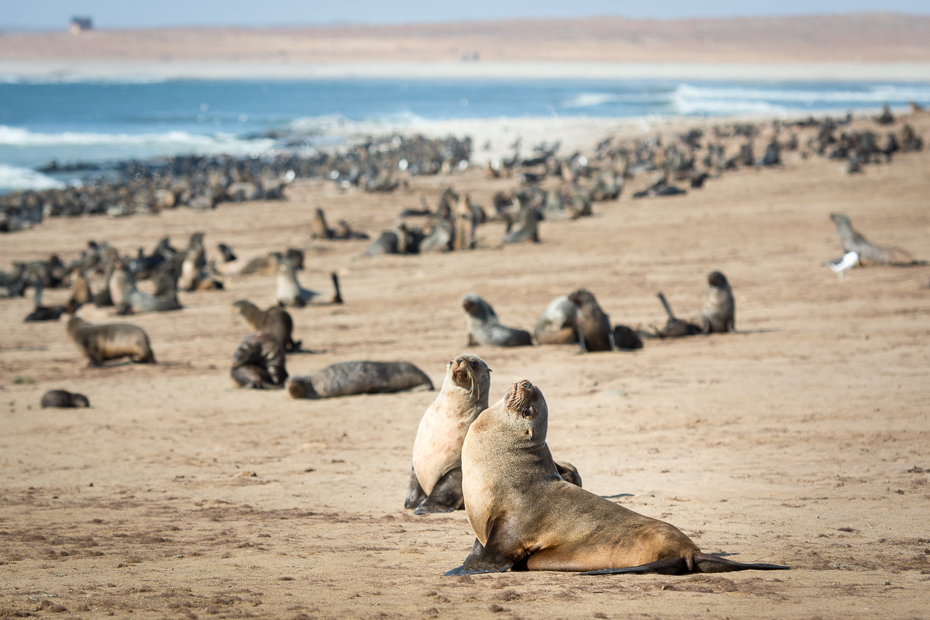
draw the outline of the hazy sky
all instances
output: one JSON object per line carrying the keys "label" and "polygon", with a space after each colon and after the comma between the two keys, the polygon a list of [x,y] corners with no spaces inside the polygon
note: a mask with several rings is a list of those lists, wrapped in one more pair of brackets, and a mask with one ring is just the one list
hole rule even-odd
{"label": "hazy sky", "polygon": [[90,15],[98,28],[115,28],[236,25],[241,26],[279,26],[320,25],[344,23],[390,23],[496,19],[518,17],[573,17],[597,15],[613,15],[663,19],[687,17],[702,17],[839,13],[880,11],[929,15],[930,7],[928,0],[782,0],[778,2],[729,2],[721,0],[678,0],[658,2],[623,2],[603,0],[435,0],[424,1],[356,0],[331,1],[255,0],[0,0],[0,29],[56,30],[64,28],[72,15]]}

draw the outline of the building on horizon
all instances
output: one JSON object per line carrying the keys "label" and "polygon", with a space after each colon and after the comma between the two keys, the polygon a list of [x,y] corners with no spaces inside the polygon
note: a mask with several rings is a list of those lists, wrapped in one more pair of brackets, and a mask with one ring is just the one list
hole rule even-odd
{"label": "building on horizon", "polygon": [[92,30],[92,19],[88,16],[75,16],[71,18],[69,29],[69,32],[73,35],[78,35],[84,32]]}

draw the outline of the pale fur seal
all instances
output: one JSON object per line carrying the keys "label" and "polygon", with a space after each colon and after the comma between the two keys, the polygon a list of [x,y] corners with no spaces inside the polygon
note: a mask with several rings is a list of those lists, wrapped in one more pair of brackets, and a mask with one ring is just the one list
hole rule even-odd
{"label": "pale fur seal", "polygon": [[730,286],[725,276],[720,271],[713,271],[708,276],[708,286],[702,310],[702,330],[704,334],[714,333],[731,332],[735,331],[735,303]]}
{"label": "pale fur seal", "polygon": [[686,535],[670,524],[640,515],[601,497],[566,482],[559,475],[546,443],[548,409],[541,391],[527,380],[513,384],[502,400],[483,412],[469,429],[462,450],[463,493],[468,520],[477,538],[472,551],[461,566],[445,574],[455,575],[522,570],[685,573],[759,569],[783,569],[787,567],[764,564],[743,564],[703,553]]}
{"label": "pale fur seal", "polygon": [[90,324],[78,317],[72,317],[67,324],[67,332],[70,339],[79,351],[89,359],[89,365],[102,366],[104,361],[129,356],[135,363],[156,363],[146,332],[134,325],[122,323],[99,325]]}
{"label": "pale fur seal", "polygon": [[119,259],[114,266],[114,270],[109,280],[109,290],[113,304],[118,307],[128,305],[134,313],[176,310],[182,308],[174,294],[164,297],[158,297],[150,295],[138,290],[132,276]]}
{"label": "pale fur seal", "polygon": [[[462,445],[471,424],[487,406],[491,371],[482,359],[463,353],[449,363],[440,394],[427,410],[420,422],[413,449],[413,464],[405,508],[414,508],[414,514],[449,512],[463,508],[461,460]],[[559,473],[566,481],[581,487],[581,478],[576,468],[569,463],[555,462]]]}
{"label": "pale fur seal", "polygon": [[49,391],[43,395],[40,404],[41,408],[84,408],[90,406],[88,398],[82,394],[76,393],[71,393],[65,390],[58,389]]}
{"label": "pale fur seal", "polygon": [[[303,307],[320,295],[320,293],[302,288],[296,277],[296,265],[288,259],[283,259],[278,265],[276,283],[276,298],[279,303],[286,306]],[[337,304],[343,303],[340,290],[338,276],[333,272],[331,276],[335,293],[330,303]]]}
{"label": "pale fur seal", "polygon": [[500,346],[525,346],[532,345],[532,336],[525,330],[512,328],[501,325],[495,312],[489,303],[474,293],[467,293],[462,298],[462,305],[467,315],[466,320],[468,331],[468,345],[473,346],[481,344]]}
{"label": "pale fur seal", "polygon": [[883,265],[906,266],[921,264],[906,252],[897,248],[878,246],[871,243],[861,234],[852,228],[850,219],[845,214],[833,213],[830,217],[835,224],[837,232],[845,252],[856,251],[859,255],[859,261],[863,266],[870,265]]}
{"label": "pale fur seal", "polygon": [[257,331],[246,336],[240,343],[234,353],[230,375],[238,386],[259,389],[269,389],[282,388],[288,376],[285,367],[285,355],[283,346],[274,336],[265,332]]}
{"label": "pale fur seal", "polygon": [[286,386],[291,396],[296,399],[303,398],[313,399],[326,398],[363,394],[393,393],[418,388],[433,389],[432,383],[428,376],[413,364],[405,362],[348,361],[331,365],[309,376],[289,378]]}
{"label": "pale fur seal", "polygon": [[490,370],[482,358],[462,353],[447,365],[446,374],[440,393],[426,411],[419,424],[413,448],[413,462],[409,489],[404,508],[414,508],[415,514],[453,511],[463,507],[461,488],[461,448],[470,425],[489,404]]}
{"label": "pale fur seal", "polygon": [[539,344],[568,344],[578,342],[578,337],[576,321],[576,306],[569,300],[568,296],[562,295],[552,300],[546,310],[539,318],[534,328],[534,336]]}
{"label": "pale fur seal", "polygon": [[240,300],[233,303],[232,307],[241,314],[254,330],[270,333],[282,344],[286,352],[292,352],[300,349],[300,342],[295,342],[292,337],[293,325],[293,320],[290,314],[283,308],[279,306],[274,306],[263,311],[247,300]]}

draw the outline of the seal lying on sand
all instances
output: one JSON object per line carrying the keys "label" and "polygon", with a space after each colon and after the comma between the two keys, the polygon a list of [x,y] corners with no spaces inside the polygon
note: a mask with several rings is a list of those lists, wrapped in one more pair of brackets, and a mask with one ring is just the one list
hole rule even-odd
{"label": "seal lying on sand", "polygon": [[525,330],[512,328],[501,325],[495,312],[489,303],[474,293],[467,293],[462,298],[462,304],[467,315],[466,322],[468,329],[468,346],[483,344],[499,346],[525,346],[532,345],[532,336]]}
{"label": "seal lying on sand", "polygon": [[897,248],[892,248],[874,245],[867,240],[864,236],[852,228],[850,219],[844,214],[834,212],[830,217],[835,224],[837,232],[845,252],[856,251],[859,255],[859,261],[863,266],[870,265],[883,265],[908,266],[922,264],[906,252]]}
{"label": "seal lying on sand", "polygon": [[[298,307],[303,307],[311,302],[313,298],[319,296],[317,292],[302,288],[297,279],[295,271],[296,267],[289,259],[284,259],[278,264],[276,283],[276,298],[280,304]],[[340,290],[338,276],[332,272],[331,277],[334,287],[334,295],[330,303],[337,304],[343,303]]]}
{"label": "seal lying on sand", "polygon": [[578,342],[578,336],[576,324],[576,307],[567,296],[562,295],[552,300],[546,310],[539,318],[534,328],[534,336],[539,344],[568,344]]}
{"label": "seal lying on sand", "polygon": [[[463,353],[447,365],[446,376],[440,393],[427,410],[420,422],[413,449],[413,465],[405,508],[413,508],[416,514],[454,511],[463,508],[461,460],[462,445],[470,425],[487,406],[491,372],[482,359]],[[567,481],[581,487],[581,477],[572,464],[555,462],[559,473]]]}
{"label": "seal lying on sand", "polygon": [[668,317],[666,325],[663,329],[659,330],[653,327],[656,336],[660,338],[671,338],[689,336],[701,333],[701,327],[692,323],[676,318],[672,310],[670,305],[661,291],[657,295],[664,307]]}
{"label": "seal lying on sand", "polygon": [[67,332],[70,339],[79,351],[89,359],[89,365],[102,366],[104,361],[129,356],[135,363],[155,363],[155,358],[150,346],[149,339],[143,330],[135,325],[120,323],[101,325],[93,325],[77,317],[72,317],[67,324]]}
{"label": "seal lying on sand", "polygon": [[394,393],[421,387],[432,390],[433,386],[428,376],[413,364],[405,362],[348,361],[331,365],[312,375],[301,377],[292,377],[287,383],[288,392],[295,399],[303,398],[314,399],[366,394]]}
{"label": "seal lying on sand", "polygon": [[527,380],[513,384],[501,401],[483,412],[470,427],[462,449],[463,493],[468,520],[477,538],[472,551],[461,566],[445,574],[460,575],[517,570],[538,570],[660,573],[713,572],[752,569],[783,569],[787,567],[764,564],[743,564],[703,553],[687,536],[670,524],[643,516],[564,481],[559,475],[546,443],[548,411],[542,392]]}
{"label": "seal lying on sand", "polygon": [[52,390],[43,395],[40,404],[41,408],[82,408],[90,406],[89,401],[86,396],[76,393],[71,393],[65,390]]}
{"label": "seal lying on sand", "polygon": [[260,331],[256,331],[245,337],[240,343],[234,353],[231,370],[231,377],[238,386],[257,389],[269,389],[282,388],[288,376],[285,367],[285,355],[283,346],[273,335]]}
{"label": "seal lying on sand", "polygon": [[287,353],[300,350],[300,342],[295,342],[292,337],[293,325],[293,320],[290,314],[283,308],[279,306],[274,306],[263,311],[247,300],[240,300],[233,303],[232,307],[241,314],[253,329],[271,334],[281,343]]}
{"label": "seal lying on sand", "polygon": [[118,307],[128,305],[134,313],[176,310],[182,308],[174,293],[166,297],[158,297],[150,295],[138,290],[132,276],[125,267],[121,261],[117,260],[114,266],[114,270],[109,280],[109,290],[113,304]]}
{"label": "seal lying on sand", "polygon": [[715,271],[708,274],[708,287],[702,310],[702,330],[703,334],[729,332],[735,331],[735,303],[730,286],[725,276],[721,272]]}

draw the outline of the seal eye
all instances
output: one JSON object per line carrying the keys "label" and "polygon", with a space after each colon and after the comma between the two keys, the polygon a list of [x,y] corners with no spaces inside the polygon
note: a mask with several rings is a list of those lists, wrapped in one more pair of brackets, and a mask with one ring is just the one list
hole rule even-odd
{"label": "seal eye", "polygon": [[523,411],[523,417],[526,418],[532,418],[536,416],[536,409],[532,406],[527,406]]}

